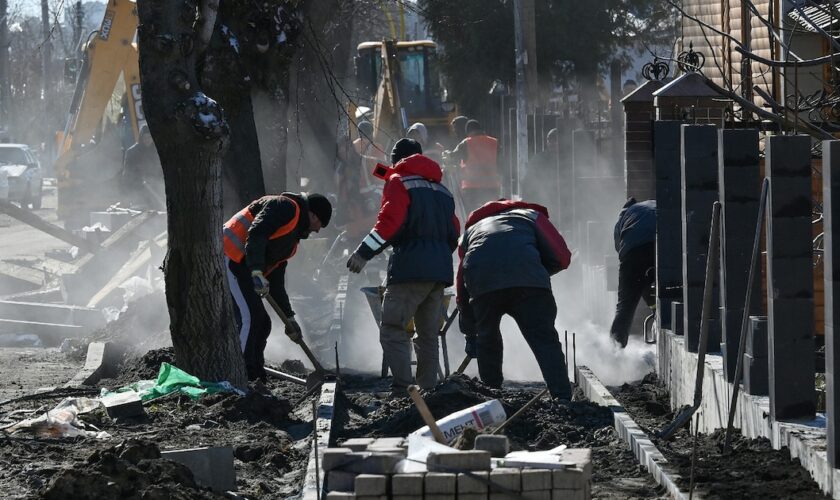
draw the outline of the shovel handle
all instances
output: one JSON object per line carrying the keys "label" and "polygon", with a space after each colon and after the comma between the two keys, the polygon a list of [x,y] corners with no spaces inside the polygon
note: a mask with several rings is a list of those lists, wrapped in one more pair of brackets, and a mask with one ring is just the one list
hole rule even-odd
{"label": "shovel handle", "polygon": [[435,441],[442,444],[448,444],[444,436],[427,406],[419,391],[419,387],[416,385],[410,385],[407,390],[411,398],[418,410],[423,420],[430,429]]}
{"label": "shovel handle", "polygon": [[459,366],[457,370],[454,372],[457,374],[463,374],[473,358],[471,356],[467,355]]}
{"label": "shovel handle", "polygon": [[280,371],[265,367],[265,370],[267,374],[280,379],[295,383],[301,385],[307,385],[306,380]]}
{"label": "shovel handle", "polygon": [[[316,372],[323,372],[325,371],[323,367],[314,355],[303,339],[301,338],[297,343],[302,349],[307,357],[313,365]],[[270,294],[265,296],[266,300],[267,300],[286,327],[289,328],[292,323]]]}

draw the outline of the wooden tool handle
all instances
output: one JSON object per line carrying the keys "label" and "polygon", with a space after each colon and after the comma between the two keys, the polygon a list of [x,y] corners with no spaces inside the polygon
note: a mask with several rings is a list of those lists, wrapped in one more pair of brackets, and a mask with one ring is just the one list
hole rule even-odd
{"label": "wooden tool handle", "polygon": [[447,442],[425,402],[419,392],[419,387],[416,385],[410,385],[407,389],[410,396],[418,410],[422,418],[431,431],[434,438],[438,443],[447,444]]}
{"label": "wooden tool handle", "polygon": [[[314,355],[302,337],[297,343],[302,349],[307,357],[313,365],[316,372],[323,372],[325,371],[323,367]],[[291,321],[282,310],[270,294],[265,296],[266,299],[272,307],[278,316],[287,328],[292,327]]]}
{"label": "wooden tool handle", "polygon": [[463,373],[470,363],[473,358],[468,355],[467,355],[459,366],[458,369],[454,372],[457,374],[463,374]]}

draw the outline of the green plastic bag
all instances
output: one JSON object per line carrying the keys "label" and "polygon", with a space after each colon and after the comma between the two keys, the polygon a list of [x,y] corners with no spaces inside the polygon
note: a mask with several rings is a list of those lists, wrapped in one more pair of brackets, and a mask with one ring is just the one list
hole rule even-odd
{"label": "green plastic bag", "polygon": [[153,385],[141,381],[122,388],[115,392],[137,391],[142,401],[149,401],[177,391],[194,400],[199,398],[206,394],[210,394],[222,392],[231,392],[243,395],[244,393],[234,387],[228,382],[211,382],[201,381],[196,377],[164,361],[161,365],[157,379]]}

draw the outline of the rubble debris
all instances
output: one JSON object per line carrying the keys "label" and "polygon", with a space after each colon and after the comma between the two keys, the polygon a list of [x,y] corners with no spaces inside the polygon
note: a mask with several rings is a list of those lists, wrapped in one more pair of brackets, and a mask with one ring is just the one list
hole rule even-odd
{"label": "rubble debris", "polygon": [[[801,467],[798,459],[791,459],[788,449],[774,450],[767,438],[747,439],[736,431],[733,435],[732,452],[722,457],[722,452],[725,430],[719,429],[711,434],[700,434],[697,439],[697,459],[694,472],[695,493],[704,498],[719,499],[751,497],[756,498],[826,498],[805,468]],[[624,385],[610,390],[637,423],[650,435],[673,419],[667,391],[658,385],[658,378],[652,373],[639,382]],[[679,474],[678,486],[687,492],[689,485],[693,437],[686,428],[681,428],[670,441],[655,440],[655,444]]]}

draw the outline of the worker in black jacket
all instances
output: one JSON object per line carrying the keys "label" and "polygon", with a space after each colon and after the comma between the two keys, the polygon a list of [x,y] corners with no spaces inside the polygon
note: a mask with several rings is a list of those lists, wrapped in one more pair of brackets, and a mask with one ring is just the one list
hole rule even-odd
{"label": "worker in black jacket", "polygon": [[654,304],[654,298],[651,292],[651,288],[655,280],[656,200],[637,202],[634,198],[630,198],[621,211],[614,229],[614,244],[620,260],[619,270],[618,301],[615,315],[610,331],[611,336],[623,349],[627,345],[630,329],[639,299],[643,298],[650,307]]}
{"label": "worker in black jacket", "polygon": [[557,307],[551,289],[550,276],[568,267],[572,257],[563,238],[549,220],[547,210],[542,206],[521,201],[502,200],[487,203],[470,214],[459,247],[460,262],[456,282],[461,331],[466,335],[466,351],[469,356],[477,358],[481,380],[490,386],[500,387],[503,381],[503,347],[500,324],[503,315],[508,314],[515,320],[535,356],[552,397],[561,400],[570,400],[572,395],[565,360],[554,323]]}
{"label": "worker in black jacket", "polygon": [[290,325],[286,327],[286,333],[293,342],[301,339],[301,329],[295,318],[285,286],[285,273],[288,261],[296,252],[299,241],[327,226],[332,215],[332,206],[327,198],[319,194],[307,194],[284,193],[280,195],[265,196],[254,201],[231,218],[225,225],[223,230],[228,282],[233,297],[240,330],[240,345],[244,355],[249,380],[266,378],[264,367],[264,352],[271,329],[271,323],[261,299],[269,293],[290,320]]}

